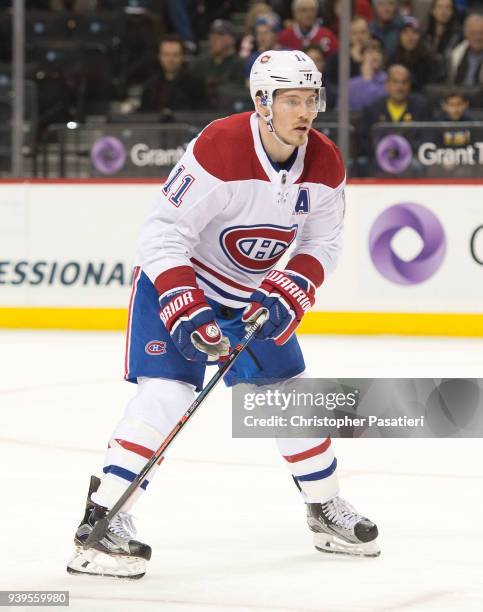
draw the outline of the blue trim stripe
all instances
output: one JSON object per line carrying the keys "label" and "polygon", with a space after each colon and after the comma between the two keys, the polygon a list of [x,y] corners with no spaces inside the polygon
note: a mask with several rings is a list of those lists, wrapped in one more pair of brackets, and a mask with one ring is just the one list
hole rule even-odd
{"label": "blue trim stripe", "polygon": [[[110,473],[117,476],[129,481],[132,482],[137,475],[137,474],[131,471],[115,465],[104,466],[103,471],[105,474]],[[140,488],[145,490],[150,481],[144,480]]]}
{"label": "blue trim stripe", "polygon": [[273,161],[266,150],[260,136],[260,142],[262,143],[262,147],[268,159],[274,170],[278,172],[282,170],[289,172],[293,165],[297,157],[298,153],[298,147],[296,147],[288,159],[284,162],[277,162]]}
{"label": "blue trim stripe", "polygon": [[215,285],[209,281],[197,272],[196,271],[196,276],[200,279],[221,296],[232,300],[246,303],[250,303],[250,298],[246,298],[226,292]]}
{"label": "blue trim stripe", "polygon": [[295,476],[296,480],[301,482],[306,481],[311,481],[320,480],[328,477],[336,470],[337,464],[337,460],[335,457],[330,466],[323,470],[300,476]]}

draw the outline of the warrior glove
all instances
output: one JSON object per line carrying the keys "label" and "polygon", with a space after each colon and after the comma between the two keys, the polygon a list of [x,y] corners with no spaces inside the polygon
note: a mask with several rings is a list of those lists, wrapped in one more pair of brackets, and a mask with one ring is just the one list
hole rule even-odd
{"label": "warrior glove", "polygon": [[230,345],[228,338],[224,337],[215,319],[215,313],[206,300],[203,290],[197,288],[185,287],[163,295],[160,299],[161,312],[160,317],[177,348],[186,359],[204,363],[214,363],[229,353]]}
{"label": "warrior glove", "polygon": [[277,345],[283,345],[291,336],[299,324],[306,311],[312,307],[315,301],[315,287],[310,281],[291,272],[275,270],[271,270],[263,280],[260,286],[250,297],[251,303],[245,310],[242,317],[243,323],[253,323],[264,309],[269,317],[257,335],[258,339],[274,339]]}

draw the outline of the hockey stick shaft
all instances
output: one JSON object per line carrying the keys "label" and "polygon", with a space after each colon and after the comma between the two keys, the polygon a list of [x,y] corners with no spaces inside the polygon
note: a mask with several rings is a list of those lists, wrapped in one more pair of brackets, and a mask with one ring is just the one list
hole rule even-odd
{"label": "hockey stick shaft", "polygon": [[153,467],[159,460],[187,422],[203,402],[249,344],[266,320],[267,316],[264,312],[248,329],[244,336],[231,352],[215,374],[209,381],[176,424],[160,446],[123,493],[104,518],[97,522],[83,545],[83,549],[88,549],[100,541],[106,534],[111,521],[122,509],[147,476]]}

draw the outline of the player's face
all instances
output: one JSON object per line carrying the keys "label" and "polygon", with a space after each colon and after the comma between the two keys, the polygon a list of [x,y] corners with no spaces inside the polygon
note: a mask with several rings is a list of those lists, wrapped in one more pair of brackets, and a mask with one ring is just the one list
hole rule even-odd
{"label": "player's face", "polygon": [[305,144],[308,136],[308,132],[317,114],[318,104],[318,96],[315,90],[305,89],[290,89],[286,90],[277,90],[272,106],[273,116],[273,124],[276,132],[280,138],[288,144],[295,146],[299,146]]}

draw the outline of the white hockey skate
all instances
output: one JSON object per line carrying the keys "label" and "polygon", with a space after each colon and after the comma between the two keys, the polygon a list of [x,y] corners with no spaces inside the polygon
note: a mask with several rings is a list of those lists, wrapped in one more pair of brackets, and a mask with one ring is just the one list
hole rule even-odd
{"label": "white hockey skate", "polygon": [[90,498],[92,493],[97,490],[101,480],[92,475],[87,501],[85,514],[75,534],[74,543],[76,548],[76,552],[67,565],[67,572],[73,574],[82,574],[132,579],[138,579],[144,576],[146,569],[146,562],[151,556],[151,548],[145,544],[135,540],[136,532],[132,518],[128,513],[120,512],[114,517],[104,538],[93,547],[86,550],[83,545],[92,530],[95,523],[106,515],[108,510],[93,503]]}
{"label": "white hockey skate", "polygon": [[372,521],[361,515],[343,498],[337,496],[322,504],[312,503],[307,503],[307,519],[309,527],[314,534],[314,547],[321,552],[336,553],[354,556],[375,557],[380,556],[380,549],[377,541],[378,531],[377,527]]}

